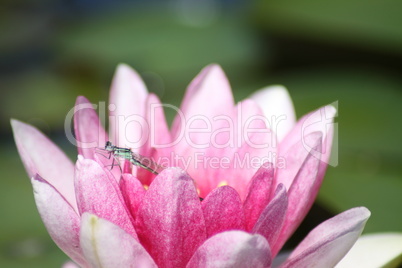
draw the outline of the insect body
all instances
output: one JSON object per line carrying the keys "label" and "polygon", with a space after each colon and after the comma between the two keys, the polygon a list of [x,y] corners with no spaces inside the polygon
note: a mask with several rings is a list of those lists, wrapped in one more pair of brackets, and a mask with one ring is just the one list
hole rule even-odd
{"label": "insect body", "polygon": [[159,174],[164,168],[164,167],[159,165],[153,161],[149,158],[140,155],[132,152],[132,150],[128,148],[119,147],[115,146],[109,141],[107,141],[104,149],[100,150],[105,151],[109,154],[109,158],[113,155],[114,159],[119,158],[125,159],[129,161],[134,165],[141,167],[155,174]]}

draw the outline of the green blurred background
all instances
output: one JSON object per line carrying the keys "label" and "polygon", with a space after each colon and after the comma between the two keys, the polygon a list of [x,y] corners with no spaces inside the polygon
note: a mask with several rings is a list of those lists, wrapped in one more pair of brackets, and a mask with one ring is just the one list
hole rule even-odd
{"label": "green blurred background", "polygon": [[[343,0],[330,2],[314,0],[250,1],[198,1],[178,0],[174,1],[48,0],[3,0],[0,4],[0,119],[1,151],[0,216],[0,267],[59,267],[67,258],[51,241],[40,219],[35,206],[31,187],[16,150],[9,125],[10,116],[35,125],[48,135],[70,155],[72,160],[76,158],[75,148],[65,138],[63,126],[66,114],[73,106],[77,95],[85,95],[94,103],[107,100],[109,87],[115,67],[120,61],[131,65],[142,75],[150,90],[160,96],[164,102],[179,105],[186,87],[193,77],[206,65],[215,62],[222,66],[230,79],[236,100],[240,100],[258,89],[271,84],[283,84],[288,88],[294,102],[298,117],[322,105],[338,101],[339,115],[336,119],[339,127],[339,166],[329,168],[317,202],[300,231],[288,246],[292,246],[312,228],[323,220],[351,207],[365,205],[373,212],[365,232],[402,231],[402,121],[400,117],[402,113],[402,17],[400,13],[402,2],[395,0]],[[169,121],[174,116],[168,112]]]}

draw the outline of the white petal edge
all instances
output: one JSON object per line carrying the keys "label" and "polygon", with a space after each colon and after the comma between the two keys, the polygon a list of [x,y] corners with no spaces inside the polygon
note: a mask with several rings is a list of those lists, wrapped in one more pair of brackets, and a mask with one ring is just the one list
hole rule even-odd
{"label": "white petal edge", "polygon": [[147,252],[137,240],[133,237],[117,226],[108,221],[89,213],[83,213],[81,220],[80,242],[84,255],[89,263],[94,267],[102,268],[129,267],[135,267],[144,268],[157,267],[153,260]]}
{"label": "white petal edge", "polygon": [[402,233],[376,233],[372,234],[367,234],[360,237],[353,247],[343,259],[338,264],[335,268],[344,268],[363,267],[367,268],[388,267],[397,267],[402,264]]}
{"label": "white petal edge", "polygon": [[296,117],[294,108],[293,103],[289,94],[286,88],[280,85],[275,85],[266,87],[252,94],[249,98],[255,101],[260,107],[263,111],[264,115],[271,124],[270,129],[276,133],[279,143],[295,125],[296,121]]}

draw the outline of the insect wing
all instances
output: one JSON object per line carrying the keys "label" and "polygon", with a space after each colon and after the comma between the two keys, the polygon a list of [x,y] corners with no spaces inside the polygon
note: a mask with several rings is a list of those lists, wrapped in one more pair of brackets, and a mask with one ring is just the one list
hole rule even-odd
{"label": "insect wing", "polygon": [[159,165],[154,161],[151,158],[143,156],[136,154],[133,153],[132,155],[132,159],[135,163],[134,164],[138,165],[150,171],[155,174],[159,174],[165,167]]}

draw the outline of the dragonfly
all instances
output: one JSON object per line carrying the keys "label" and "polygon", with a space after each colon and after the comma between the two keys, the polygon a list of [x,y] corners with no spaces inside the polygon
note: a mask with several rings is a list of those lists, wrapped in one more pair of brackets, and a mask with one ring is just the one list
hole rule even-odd
{"label": "dragonfly", "polygon": [[107,141],[104,148],[98,148],[98,152],[102,151],[107,153],[109,160],[113,156],[113,160],[112,167],[116,159],[117,162],[117,158],[121,158],[127,160],[132,164],[138,166],[147,170],[156,175],[166,168],[158,164],[149,158],[135,153],[129,148],[119,147],[114,145],[109,141]]}
{"label": "dragonfly", "polygon": [[[107,152],[109,160],[113,154],[113,161],[118,160],[115,158],[122,158],[128,160],[134,165],[139,166],[153,173],[154,174],[158,175],[165,167],[162,166],[153,161],[149,158],[140,155],[132,152],[132,150],[128,148],[119,147],[115,146],[109,141],[107,141],[104,148],[98,148],[98,152],[99,151]],[[199,197],[200,201],[204,201],[204,198]],[[113,167],[113,162],[112,165]]]}

